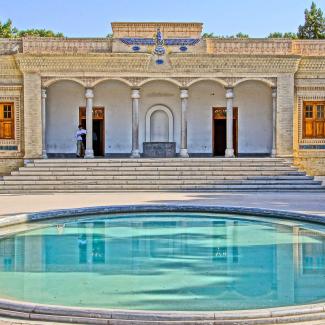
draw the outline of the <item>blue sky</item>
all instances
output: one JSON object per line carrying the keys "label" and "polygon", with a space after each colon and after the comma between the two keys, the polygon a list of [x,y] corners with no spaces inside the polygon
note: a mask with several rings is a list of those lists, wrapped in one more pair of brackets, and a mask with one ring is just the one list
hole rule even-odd
{"label": "blue sky", "polygon": [[[116,21],[191,21],[204,22],[204,31],[222,35],[229,35],[244,32],[253,37],[265,37],[271,32],[277,31],[284,32],[296,32],[297,28],[304,20],[304,9],[311,6],[311,1],[303,0],[202,0],[92,0],[0,0],[0,20],[12,19],[15,26],[20,29],[35,28],[42,28],[51,29],[57,32],[62,32],[67,36],[74,37],[102,37],[111,31],[109,22]],[[315,0],[316,4],[325,10],[325,0]]]}

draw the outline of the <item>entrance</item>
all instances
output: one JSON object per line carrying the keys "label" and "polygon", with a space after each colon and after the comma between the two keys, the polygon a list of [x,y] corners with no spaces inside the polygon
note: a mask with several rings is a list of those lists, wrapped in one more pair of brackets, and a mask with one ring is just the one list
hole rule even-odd
{"label": "entrance", "polygon": [[[105,122],[104,115],[104,108],[102,107],[93,107],[93,144],[94,156],[104,156],[105,154],[105,143],[104,120]],[[79,110],[79,122],[86,130],[86,108],[84,107],[80,107]]]}
{"label": "entrance", "polygon": [[[222,107],[223,108],[213,108],[213,126],[212,124],[213,132],[213,137],[212,141],[213,153],[214,156],[224,156],[226,148],[226,108]],[[237,137],[238,139],[238,108],[233,108],[233,144],[236,157],[238,153]]]}

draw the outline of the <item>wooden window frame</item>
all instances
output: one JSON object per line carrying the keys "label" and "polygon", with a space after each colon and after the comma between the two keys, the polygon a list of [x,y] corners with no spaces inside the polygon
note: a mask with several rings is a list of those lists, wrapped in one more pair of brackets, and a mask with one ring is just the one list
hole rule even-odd
{"label": "wooden window frame", "polygon": [[[4,127],[1,125],[5,123],[10,123],[11,125],[11,136],[9,137],[4,137],[4,135],[1,135],[2,133],[0,129],[0,140],[15,140],[15,107],[14,102],[0,102],[0,127]],[[11,117],[9,118],[5,118],[4,116],[4,112],[5,106],[10,106],[11,108]]]}
{"label": "wooden window frame", "polygon": [[[303,126],[303,139],[325,139],[325,101],[304,101],[303,104],[302,116]],[[319,105],[323,105],[324,107],[324,117],[322,118],[318,118],[318,114],[317,110]],[[312,117],[306,117],[306,107],[308,106],[312,106]],[[319,123],[323,124],[322,130],[323,130],[322,134],[318,135],[317,134],[317,125],[315,125]],[[311,123],[312,130],[312,134],[307,136],[306,131],[307,127],[307,123]]]}

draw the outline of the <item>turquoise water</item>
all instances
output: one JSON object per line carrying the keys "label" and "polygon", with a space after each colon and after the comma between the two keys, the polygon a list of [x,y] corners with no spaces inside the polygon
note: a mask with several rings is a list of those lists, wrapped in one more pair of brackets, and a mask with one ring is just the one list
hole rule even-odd
{"label": "turquoise water", "polygon": [[260,308],[321,302],[325,301],[325,226],[280,220],[206,214],[154,213],[106,216],[67,222],[56,225],[35,225],[35,229],[0,239],[0,298],[14,299],[47,304],[138,310],[179,310],[204,311]]}

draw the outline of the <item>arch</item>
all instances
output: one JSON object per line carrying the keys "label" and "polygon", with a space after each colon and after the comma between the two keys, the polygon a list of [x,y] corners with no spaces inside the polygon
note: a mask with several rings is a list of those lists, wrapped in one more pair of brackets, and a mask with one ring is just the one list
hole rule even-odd
{"label": "arch", "polygon": [[62,78],[56,78],[45,81],[43,84],[44,87],[50,87],[52,85],[61,81],[69,81],[74,82],[82,86],[82,87],[86,87],[85,83],[83,82],[79,79],[75,78],[64,77]]}
{"label": "arch", "polygon": [[275,83],[269,80],[264,78],[252,77],[246,77],[248,78],[244,78],[237,81],[233,84],[233,87],[235,87],[244,82],[251,81],[258,81],[263,83],[270,87],[274,87],[276,86]]}
{"label": "arch", "polygon": [[166,115],[167,113],[168,121],[168,141],[173,143],[174,139],[174,120],[173,115],[170,109],[166,106],[161,104],[156,104],[158,105],[155,105],[150,108],[149,109],[146,114],[146,142],[151,142],[151,118],[153,114],[154,113],[158,111],[163,111]]}
{"label": "arch", "polygon": [[113,78],[115,77],[109,78],[111,77],[107,77],[99,79],[92,83],[91,87],[94,87],[99,84],[106,81],[119,81],[124,84],[130,87],[134,86],[132,84],[132,83],[127,80],[123,78],[117,78],[119,77]]}
{"label": "arch", "polygon": [[171,78],[149,78],[144,80],[138,84],[138,87],[140,87],[150,82],[157,81],[165,81],[173,84],[179,87],[182,87],[182,84],[176,80]]}
{"label": "arch", "polygon": [[186,85],[186,87],[189,87],[195,84],[196,83],[203,81],[212,81],[217,83],[224,87],[228,86],[228,83],[221,79],[217,78],[199,78],[194,80],[193,80]]}

